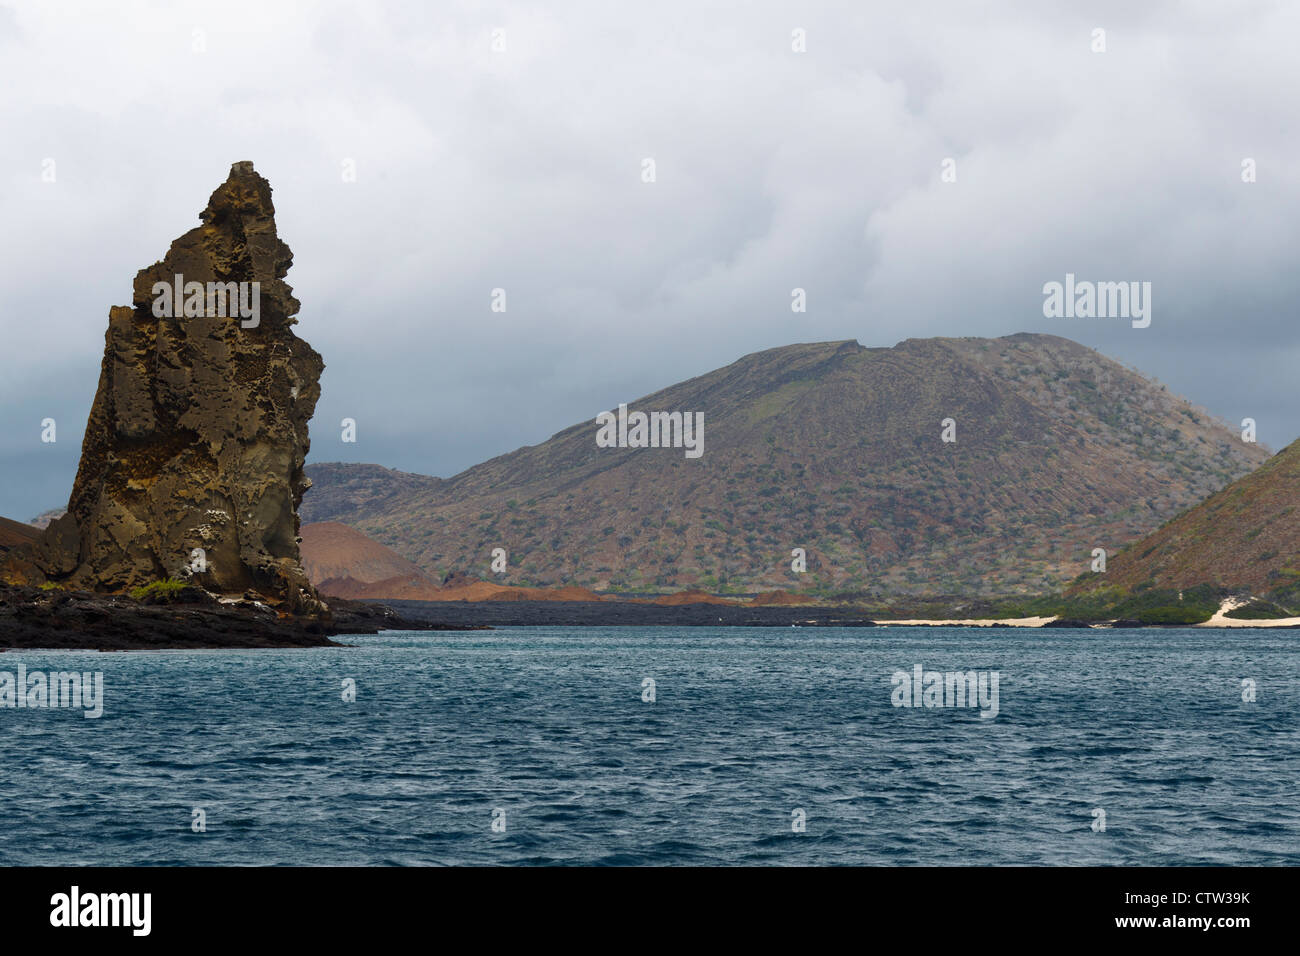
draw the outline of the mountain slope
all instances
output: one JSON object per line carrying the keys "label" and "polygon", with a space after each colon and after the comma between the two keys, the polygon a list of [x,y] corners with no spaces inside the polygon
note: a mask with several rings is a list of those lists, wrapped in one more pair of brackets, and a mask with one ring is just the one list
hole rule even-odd
{"label": "mountain slope", "polygon": [[0,550],[7,550],[33,541],[40,536],[40,529],[32,525],[22,523],[6,518],[0,517]]}
{"label": "mountain slope", "polygon": [[[751,354],[724,368],[628,403],[632,410],[705,413],[704,456],[688,460],[680,448],[599,448],[592,420],[572,426],[545,442],[494,458],[445,481],[388,473],[374,466],[312,465],[304,516],[352,524],[438,576],[454,569],[486,577],[492,548],[506,548],[510,567],[499,582],[668,591],[690,587],[755,591],[782,588],[913,593],[986,593],[1056,588],[1086,568],[1094,547],[1118,548],[1259,465],[1269,454],[1146,378],[1081,345],[1055,336],[1020,334],[997,339],[910,339],[892,348],[865,348],[852,341],[795,345]],[[791,573],[791,549],[807,549],[808,574]],[[955,419],[956,443],[941,441],[942,421]]]}
{"label": "mountain slope", "polygon": [[1080,591],[1103,585],[1131,589],[1144,583],[1159,588],[1189,588],[1204,584],[1248,589],[1259,595],[1300,580],[1300,517],[1295,512],[1300,503],[1300,440],[1291,444],[1253,472],[1225,488],[1110,559],[1105,574],[1091,575],[1075,589]]}
{"label": "mountain slope", "polygon": [[303,523],[328,521],[340,516],[364,513],[381,513],[387,510],[400,510],[403,501],[424,492],[437,490],[445,482],[439,478],[402,472],[370,464],[321,463],[312,465],[311,511],[301,513]]}
{"label": "mountain slope", "polygon": [[300,532],[301,538],[300,552],[303,567],[311,583],[325,593],[350,598],[370,596],[371,586],[381,582],[389,584],[391,590],[409,594],[417,590],[422,596],[438,588],[438,584],[413,563],[347,525],[335,522],[319,522],[302,525]]}

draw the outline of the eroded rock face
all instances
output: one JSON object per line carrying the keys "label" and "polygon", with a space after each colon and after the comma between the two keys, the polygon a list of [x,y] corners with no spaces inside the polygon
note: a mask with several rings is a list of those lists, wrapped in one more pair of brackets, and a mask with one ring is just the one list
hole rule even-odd
{"label": "eroded rock face", "polygon": [[[111,308],[99,386],[87,426],[79,469],[66,516],[53,523],[32,549],[31,559],[49,579],[92,590],[115,590],[182,575],[214,592],[250,591],[286,601],[295,610],[316,598],[300,565],[297,508],[310,482],[303,474],[309,423],[319,396],[322,357],[291,331],[300,305],[284,280],[293,258],[289,247],[277,237],[270,183],[242,161],[212,195],[197,227],[173,242],[164,260],[137,273],[132,306]],[[160,317],[156,282],[174,286],[179,274],[185,283],[258,283],[256,326],[230,301],[204,299],[203,314],[186,316],[183,301],[174,302],[173,315]]]}

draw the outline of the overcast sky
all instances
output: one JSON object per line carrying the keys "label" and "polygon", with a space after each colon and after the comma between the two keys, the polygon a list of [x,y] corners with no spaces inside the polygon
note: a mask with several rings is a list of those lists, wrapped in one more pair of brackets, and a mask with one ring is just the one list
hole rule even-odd
{"label": "overcast sky", "polygon": [[[1297,232],[1300,228],[1300,4],[1285,2],[1004,3],[548,2],[526,3],[0,2],[0,220],[3,230],[0,384],[0,514],[20,519],[66,504],[98,375],[109,306],[130,304],[132,278],[189,228],[234,161],[250,159],[273,186],[280,235],[296,254],[288,279],[302,303],[298,330],[326,359],[310,461],[363,461],[445,476],[753,351],[795,342],[844,339],[885,347],[909,337],[1047,332],[1068,336],[1138,368],[1227,419],[1257,418],[1260,440],[1278,449],[1300,435]],[[1070,272],[1082,279],[1152,282],[1152,323],[1044,317],[1042,286]],[[340,443],[340,419],[358,420],[358,443]],[[44,417],[58,421],[58,442],[40,443]],[[791,313],[792,288],[806,288],[807,313]],[[506,289],[507,312],[490,311],[492,289]],[[942,162],[954,158],[957,182],[943,182]],[[1244,159],[1254,160],[1257,182],[1242,182]],[[644,159],[654,159],[656,182],[643,182]],[[793,30],[805,30],[806,53],[794,51]]]}

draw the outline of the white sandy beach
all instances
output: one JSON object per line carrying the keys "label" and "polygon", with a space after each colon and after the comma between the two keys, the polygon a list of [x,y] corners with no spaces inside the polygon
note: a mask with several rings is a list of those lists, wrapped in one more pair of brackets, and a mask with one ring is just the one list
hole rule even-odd
{"label": "white sandy beach", "polygon": [[1216,627],[1238,628],[1243,627],[1281,627],[1300,626],[1300,617],[1252,620],[1230,618],[1226,616],[1227,612],[1249,602],[1233,598],[1228,598],[1223,601],[1215,615],[1205,622],[1193,626],[1205,628]]}
{"label": "white sandy beach", "polygon": [[880,626],[960,626],[989,627],[998,624],[1015,627],[1035,628],[1057,619],[1055,615],[1048,617],[1030,617],[1015,619],[918,619],[876,620],[876,624]]}

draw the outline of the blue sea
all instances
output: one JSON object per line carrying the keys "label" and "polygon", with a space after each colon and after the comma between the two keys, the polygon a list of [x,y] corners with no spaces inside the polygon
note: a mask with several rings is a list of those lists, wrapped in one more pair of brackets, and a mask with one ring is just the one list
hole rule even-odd
{"label": "blue sea", "polygon": [[[15,652],[0,654],[0,671],[103,671],[105,712],[95,720],[74,709],[0,709],[0,864],[434,865],[529,864],[888,864],[1300,864],[1300,631],[638,628],[551,628],[356,635],[341,649],[121,653]],[[999,672],[998,714],[988,719],[971,707],[895,707],[892,674],[934,670]],[[1242,700],[1245,679],[1254,681],[1255,701]]]}

